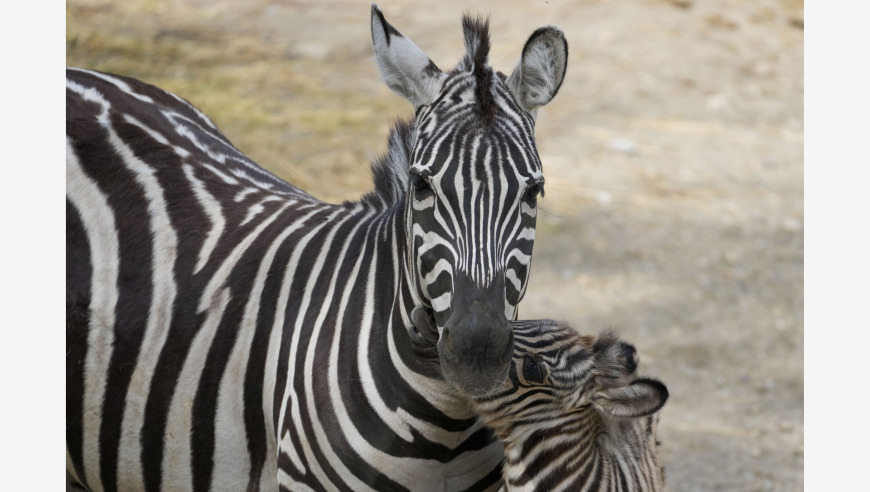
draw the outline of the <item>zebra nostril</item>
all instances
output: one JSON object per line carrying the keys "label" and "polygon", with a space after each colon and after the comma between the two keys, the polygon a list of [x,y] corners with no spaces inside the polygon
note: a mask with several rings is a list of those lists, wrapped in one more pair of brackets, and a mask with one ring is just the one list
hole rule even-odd
{"label": "zebra nostril", "polygon": [[437,342],[439,338],[437,325],[434,319],[434,315],[430,309],[420,306],[416,306],[411,313],[411,318],[412,324],[418,335],[427,340],[433,342]]}

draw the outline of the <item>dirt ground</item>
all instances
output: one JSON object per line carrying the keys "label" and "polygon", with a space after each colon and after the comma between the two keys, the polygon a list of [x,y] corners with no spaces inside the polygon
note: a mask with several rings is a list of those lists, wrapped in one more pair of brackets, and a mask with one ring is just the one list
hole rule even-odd
{"label": "dirt ground", "polygon": [[[555,23],[565,31],[570,49],[567,77],[558,96],[538,114],[537,137],[547,183],[538,228],[531,283],[520,311],[522,318],[552,317],[568,320],[585,333],[615,326],[641,352],[641,371],[664,379],[672,395],[663,412],[659,435],[670,491],[742,490],[801,491],[804,479],[803,184],[803,0],[490,1],[473,3],[455,0],[432,3],[384,0],[379,5],[388,19],[444,69],[452,68],[463,52],[459,19],[463,10],[490,15],[493,39],[492,66],[506,73],[513,69],[526,38],[539,26]],[[67,0],[67,63],[139,77],[185,97],[209,114],[238,147],[260,164],[328,201],[356,198],[370,188],[367,160],[383,151],[388,126],[413,110],[380,82],[371,50],[368,2],[313,1]]]}

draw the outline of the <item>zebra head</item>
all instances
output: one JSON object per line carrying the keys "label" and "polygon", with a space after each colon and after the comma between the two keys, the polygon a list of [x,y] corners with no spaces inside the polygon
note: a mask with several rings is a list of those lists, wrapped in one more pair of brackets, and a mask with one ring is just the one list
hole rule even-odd
{"label": "zebra head", "polygon": [[656,379],[637,377],[638,356],[635,347],[620,340],[612,331],[607,330],[598,337],[580,335],[571,326],[551,320],[514,321],[515,347],[512,367],[508,378],[497,393],[476,398],[476,403],[489,424],[495,428],[514,430],[519,422],[544,422],[548,418],[558,425],[558,417],[592,408],[604,421],[627,419],[648,416],[658,411],[665,403],[669,395],[666,386]]}
{"label": "zebra head", "polygon": [[417,46],[388,23],[376,6],[372,6],[372,38],[381,74],[388,86],[411,102],[415,109],[415,136],[409,163],[406,206],[407,266],[419,303],[432,308],[440,339],[437,346],[442,375],[456,390],[473,395],[485,394],[497,388],[507,378],[513,349],[513,334],[508,320],[514,319],[528,279],[535,232],[537,197],[543,193],[544,177],[534,138],[534,120],[537,108],[549,102],[557,92],[566,73],[567,43],[561,30],[551,26],[537,29],[525,44],[519,64],[508,77],[488,66],[489,38],[488,21],[463,17],[466,54],[455,69],[444,73]]}

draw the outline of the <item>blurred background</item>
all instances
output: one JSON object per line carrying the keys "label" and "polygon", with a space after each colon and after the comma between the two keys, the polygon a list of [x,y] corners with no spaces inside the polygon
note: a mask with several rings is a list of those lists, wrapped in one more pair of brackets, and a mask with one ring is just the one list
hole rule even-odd
{"label": "blurred background", "polygon": [[[801,491],[804,477],[803,272],[804,219],[803,176],[804,9],[802,0],[469,1],[447,0],[436,3],[384,0],[379,5],[390,22],[422,48],[441,69],[451,69],[463,53],[460,18],[463,11],[490,15],[492,38],[491,66],[507,74],[514,68],[527,37],[539,26],[555,23],[565,31],[570,46],[567,76],[558,96],[539,112],[536,133],[547,184],[540,214],[531,281],[520,311],[521,318],[564,318],[586,334],[613,327],[639,349],[642,373],[662,378],[672,395],[663,411],[659,436],[670,491],[742,490]],[[411,117],[412,107],[380,82],[370,43],[369,2],[256,0],[241,2],[213,0],[66,0],[67,64],[133,76],[178,94],[202,109],[243,152],[266,168],[328,202],[357,198],[372,187],[367,163],[385,149],[387,131],[397,119]]]}

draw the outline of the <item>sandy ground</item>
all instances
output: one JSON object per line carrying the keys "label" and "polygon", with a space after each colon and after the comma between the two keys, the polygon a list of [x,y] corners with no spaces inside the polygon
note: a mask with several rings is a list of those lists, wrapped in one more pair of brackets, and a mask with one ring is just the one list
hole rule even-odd
{"label": "sandy ground", "polygon": [[[462,52],[459,18],[463,10],[491,15],[494,68],[510,72],[528,35],[540,25],[558,24],[568,36],[570,51],[567,77],[557,98],[540,112],[536,134],[548,184],[539,222],[531,284],[520,311],[523,318],[553,317],[568,320],[585,333],[615,327],[640,350],[642,371],[664,379],[673,395],[663,411],[660,439],[670,490],[801,490],[804,476],[803,277],[803,1],[780,0],[507,1],[473,3],[451,0],[430,4],[385,0],[380,6],[387,18],[444,69],[454,66]],[[412,108],[380,82],[370,48],[369,3],[333,1],[130,1],[68,0],[67,5],[67,63],[135,76],[180,94],[204,110],[243,151],[269,169],[330,202],[357,197],[370,188],[367,160],[383,150],[387,130],[396,118],[409,116]]]}

